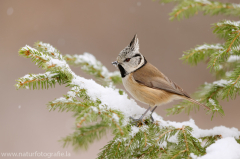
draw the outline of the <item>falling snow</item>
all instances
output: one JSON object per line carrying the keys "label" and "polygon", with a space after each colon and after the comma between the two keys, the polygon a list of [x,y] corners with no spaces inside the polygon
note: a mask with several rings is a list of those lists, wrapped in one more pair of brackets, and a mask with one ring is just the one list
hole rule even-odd
{"label": "falling snow", "polygon": [[7,15],[12,15],[14,11],[12,7],[11,7],[7,9]]}

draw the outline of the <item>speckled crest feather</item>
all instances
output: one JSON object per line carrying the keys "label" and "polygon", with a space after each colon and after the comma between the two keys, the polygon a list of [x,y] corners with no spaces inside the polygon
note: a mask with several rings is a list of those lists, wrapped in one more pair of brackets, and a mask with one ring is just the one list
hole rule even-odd
{"label": "speckled crest feather", "polygon": [[119,56],[124,57],[129,53],[130,53],[130,52],[134,54],[134,53],[138,53],[139,51],[139,41],[137,37],[137,34],[135,34],[132,40],[129,45],[122,50],[119,54]]}
{"label": "speckled crest feather", "polygon": [[[122,77],[126,77],[124,76],[136,70],[145,64],[145,60],[143,56],[139,51],[139,41],[136,34],[135,34],[129,45],[122,50],[118,56],[117,59],[119,69],[121,72]],[[125,60],[128,59],[128,61]]]}

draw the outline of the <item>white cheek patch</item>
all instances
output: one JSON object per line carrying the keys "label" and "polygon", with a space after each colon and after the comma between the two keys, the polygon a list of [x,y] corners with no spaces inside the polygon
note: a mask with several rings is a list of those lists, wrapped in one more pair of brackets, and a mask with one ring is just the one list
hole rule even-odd
{"label": "white cheek patch", "polygon": [[130,61],[130,62],[125,64],[124,67],[128,74],[129,73],[130,73],[135,71],[143,65],[144,65],[144,57],[142,57],[140,62],[140,64],[138,60],[140,59],[130,59],[135,61]]}

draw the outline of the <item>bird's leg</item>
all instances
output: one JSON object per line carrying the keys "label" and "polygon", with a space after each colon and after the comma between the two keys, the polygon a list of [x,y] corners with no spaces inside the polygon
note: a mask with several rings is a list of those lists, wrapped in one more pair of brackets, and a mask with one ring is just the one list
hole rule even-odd
{"label": "bird's leg", "polygon": [[150,109],[151,107],[149,105],[149,107],[142,115],[139,119],[135,119],[131,117],[130,117],[136,124],[137,127],[137,124],[139,121],[142,122],[143,126],[144,125],[146,124],[142,121],[143,118]]}
{"label": "bird's leg", "polygon": [[154,120],[152,116],[152,114],[157,107],[156,105],[152,110],[150,116],[150,117],[152,120],[153,123],[154,121]]}

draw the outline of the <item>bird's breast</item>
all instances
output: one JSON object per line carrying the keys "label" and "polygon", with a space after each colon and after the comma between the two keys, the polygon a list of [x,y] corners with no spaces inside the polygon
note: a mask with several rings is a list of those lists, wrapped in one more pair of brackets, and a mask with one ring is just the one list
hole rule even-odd
{"label": "bird's breast", "polygon": [[148,87],[135,81],[133,75],[131,74],[133,73],[129,74],[122,79],[125,89],[137,100],[148,105],[153,106],[151,107],[158,105],[158,106],[164,103],[167,103],[173,100],[175,96],[171,93],[167,92],[163,90],[155,89]]}

